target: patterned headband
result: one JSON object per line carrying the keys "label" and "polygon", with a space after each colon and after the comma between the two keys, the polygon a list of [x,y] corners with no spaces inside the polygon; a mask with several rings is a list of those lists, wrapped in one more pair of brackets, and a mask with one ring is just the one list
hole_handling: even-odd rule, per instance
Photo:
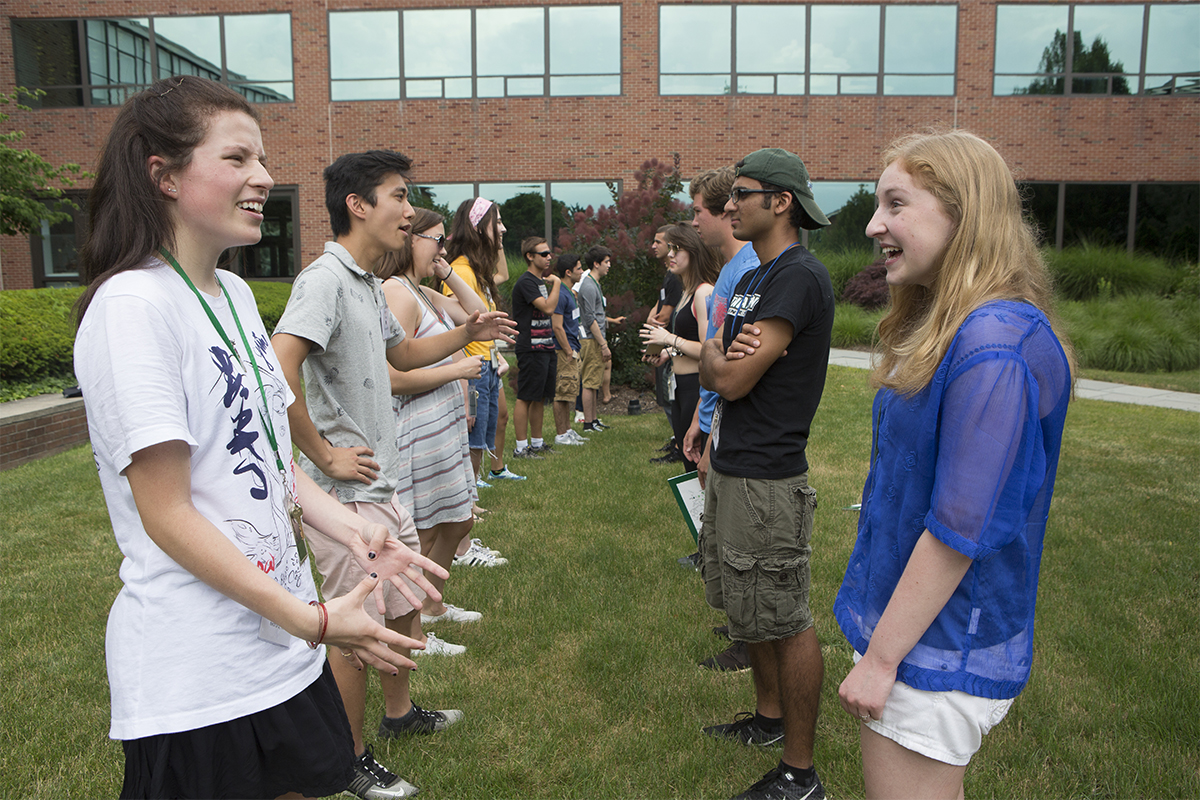
{"label": "patterned headband", "polygon": [[476,227],[493,204],[492,202],[479,196],[475,200],[469,213],[469,219],[472,227]]}

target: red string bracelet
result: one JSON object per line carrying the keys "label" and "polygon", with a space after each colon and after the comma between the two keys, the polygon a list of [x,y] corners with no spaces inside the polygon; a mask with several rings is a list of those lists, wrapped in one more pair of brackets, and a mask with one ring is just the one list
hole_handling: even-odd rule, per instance
{"label": "red string bracelet", "polygon": [[316,640],[307,642],[310,649],[314,649],[322,643],[327,631],[329,618],[327,610],[324,604],[317,601],[310,601],[309,605],[317,607],[319,618],[319,634]]}

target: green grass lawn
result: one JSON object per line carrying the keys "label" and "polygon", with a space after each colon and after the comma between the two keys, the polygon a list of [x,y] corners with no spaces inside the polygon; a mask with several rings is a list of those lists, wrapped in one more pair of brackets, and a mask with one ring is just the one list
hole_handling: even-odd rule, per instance
{"label": "green grass lawn", "polygon": [[[438,627],[439,634],[470,649],[462,658],[421,660],[413,682],[415,700],[427,707],[464,708],[465,721],[436,737],[375,743],[379,759],[434,798],[725,798],[741,791],[773,765],[779,751],[752,750],[708,739],[698,729],[753,707],[750,675],[701,671],[695,663],[723,647],[709,629],[723,620],[704,605],[698,577],[674,562],[693,548],[664,481],[677,470],[647,462],[669,433],[662,414],[608,419],[614,428],[546,460],[513,464],[531,480],[482,491],[482,503],[494,511],[474,533],[511,560],[504,568],[453,571],[447,599],[485,614],[480,624]],[[1192,798],[1200,796],[1200,436],[1200,414],[1085,400],[1071,408],[1043,564],[1033,679],[1006,719],[991,733],[967,774],[967,797]],[[107,739],[108,700],[103,647],[106,615],[117,590],[119,561],[89,450],[80,449],[0,474],[0,511],[3,518],[0,796],[50,798],[116,796],[123,770],[120,746]],[[819,493],[813,566],[813,605],[827,666],[816,762],[831,797],[862,795],[856,725],[837,705],[836,688],[851,666],[851,653],[829,610],[855,535],[856,513],[844,508],[858,501],[867,464],[871,392],[859,370],[832,367],[810,446],[811,481]],[[376,684],[368,700],[368,719],[383,713]]]}

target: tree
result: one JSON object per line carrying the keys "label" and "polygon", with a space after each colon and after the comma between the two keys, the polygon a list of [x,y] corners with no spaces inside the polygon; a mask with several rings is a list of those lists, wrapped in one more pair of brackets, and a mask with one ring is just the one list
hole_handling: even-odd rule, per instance
{"label": "tree", "polygon": [[840,209],[830,215],[831,226],[810,233],[809,246],[815,252],[833,252],[849,250],[870,250],[873,246],[865,231],[875,211],[876,199],[873,193],[866,184],[860,184],[857,190],[848,199]]}
{"label": "tree", "polygon": [[[20,149],[17,145],[25,135],[23,131],[11,131],[0,134],[0,235],[26,235],[40,232],[43,220],[53,224],[69,220],[71,216],[68,210],[78,208],[55,183],[74,185],[74,177],[84,178],[92,176],[78,165],[71,163],[56,167],[31,150]],[[0,105],[14,105],[17,109],[31,110],[17,101],[21,94],[36,98],[41,91],[34,92],[18,87],[11,95],[0,93]],[[0,123],[7,123],[10,115],[0,111]]]}
{"label": "tree", "polygon": [[[535,192],[524,192],[514,196],[500,205],[501,214],[506,230],[504,241],[506,251],[519,254],[521,242],[526,238],[533,236],[541,237],[545,235],[545,213],[546,201],[542,194]],[[551,212],[556,218],[566,214],[566,205],[561,201],[553,200]]]}
{"label": "tree", "polygon": [[[1047,77],[1036,79],[1023,89],[1017,90],[1015,94],[1064,94],[1063,76],[1067,71],[1066,33],[1057,29],[1051,43],[1043,52],[1038,72],[1047,73]],[[1124,72],[1123,62],[1112,60],[1107,43],[1098,35],[1090,47],[1085,49],[1080,31],[1073,31],[1072,75],[1091,74],[1105,75]],[[1100,80],[1107,81],[1107,77],[1073,77],[1072,93],[1107,93],[1087,91],[1087,83]],[[1132,94],[1126,78],[1114,75],[1112,82],[1112,95],[1127,95]]]}
{"label": "tree", "polygon": [[673,197],[683,189],[676,154],[671,165],[654,158],[646,161],[635,173],[636,187],[627,188],[612,205],[576,211],[558,234],[557,246],[565,252],[573,252],[583,257],[587,250],[596,245],[605,246],[613,252],[612,267],[604,282],[606,294],[613,296],[632,290],[637,305],[649,305],[655,301],[662,281],[662,266],[650,253],[649,248],[655,233],[660,226],[686,220],[689,208]]}

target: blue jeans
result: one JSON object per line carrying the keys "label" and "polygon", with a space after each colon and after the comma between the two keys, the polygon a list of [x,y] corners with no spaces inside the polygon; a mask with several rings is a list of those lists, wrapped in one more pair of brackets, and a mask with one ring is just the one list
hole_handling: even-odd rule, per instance
{"label": "blue jeans", "polygon": [[469,433],[469,448],[476,450],[494,450],[498,412],[500,381],[494,362],[484,361],[480,378],[469,381],[469,388],[478,392],[476,420]]}

